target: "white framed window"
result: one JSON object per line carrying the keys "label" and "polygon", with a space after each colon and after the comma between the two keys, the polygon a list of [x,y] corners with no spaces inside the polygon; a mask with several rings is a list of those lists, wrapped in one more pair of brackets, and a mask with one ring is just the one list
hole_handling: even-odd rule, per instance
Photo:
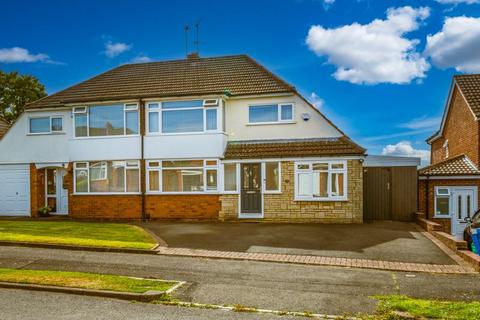
{"label": "white framed window", "polygon": [[125,104],[103,105],[98,105],[78,107],[73,107],[74,123],[74,129],[75,137],[95,137],[114,136],[139,135],[139,112],[137,103],[127,103]]}
{"label": "white framed window", "polygon": [[47,116],[43,117],[29,117],[29,134],[49,134],[63,132],[63,116]]}
{"label": "white framed window", "polygon": [[450,212],[451,208],[451,192],[450,188],[442,187],[435,187],[435,212],[434,216],[437,218],[449,218],[451,214]]}
{"label": "white framed window", "polygon": [[124,160],[120,161],[101,161],[79,162],[74,163],[74,193],[79,194],[102,194],[123,193],[136,194],[140,193],[140,169],[138,160]]}
{"label": "white framed window", "polygon": [[163,102],[152,102],[147,104],[147,123],[148,133],[153,134],[186,134],[193,133],[216,132],[222,127],[219,123],[220,119],[219,114],[219,104],[218,99],[208,99],[206,100],[165,101]]}
{"label": "white framed window", "polygon": [[264,178],[264,193],[281,193],[281,162],[274,162],[265,162],[262,167],[263,167],[263,171],[262,175]]}
{"label": "white framed window", "polygon": [[281,103],[279,104],[251,105],[249,107],[249,124],[264,124],[292,122],[294,121],[294,103]]}
{"label": "white framed window", "polygon": [[147,161],[146,167],[147,175],[147,191],[153,193],[200,193],[217,192],[219,183],[218,180],[218,160],[214,159],[206,160],[153,160]]}
{"label": "white framed window", "polygon": [[240,191],[238,190],[240,175],[240,168],[238,163],[224,163],[223,166],[223,181],[224,187],[223,189],[224,193],[237,193]]}
{"label": "white framed window", "polygon": [[347,161],[318,161],[298,162],[295,163],[295,200],[314,201],[343,201],[348,199],[347,194]]}

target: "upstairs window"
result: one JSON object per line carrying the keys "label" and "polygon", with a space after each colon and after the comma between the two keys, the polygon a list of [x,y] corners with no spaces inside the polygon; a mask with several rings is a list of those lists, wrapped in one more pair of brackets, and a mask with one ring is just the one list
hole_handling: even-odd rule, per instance
{"label": "upstairs window", "polygon": [[215,98],[208,100],[171,101],[168,102],[154,103],[148,103],[148,129],[149,133],[175,134],[180,133],[198,133],[218,130],[218,102]]}
{"label": "upstairs window", "polygon": [[85,137],[89,136],[93,137],[108,136],[131,135],[137,135],[139,132],[139,125],[138,104],[134,103],[129,104],[82,107],[74,107],[75,137]]}
{"label": "upstairs window", "polygon": [[63,118],[59,116],[48,116],[46,117],[40,117],[30,118],[29,133],[34,134],[47,134],[57,132],[63,132]]}
{"label": "upstairs window", "polygon": [[271,123],[292,122],[294,118],[294,108],[293,104],[289,103],[290,104],[283,104],[261,105],[255,105],[249,106],[249,123],[253,124],[257,123]]}

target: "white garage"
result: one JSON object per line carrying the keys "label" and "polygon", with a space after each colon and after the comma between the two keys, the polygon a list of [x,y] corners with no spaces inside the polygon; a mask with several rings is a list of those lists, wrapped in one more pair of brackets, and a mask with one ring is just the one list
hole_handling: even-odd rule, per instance
{"label": "white garage", "polygon": [[0,216],[30,216],[30,174],[29,165],[0,165]]}

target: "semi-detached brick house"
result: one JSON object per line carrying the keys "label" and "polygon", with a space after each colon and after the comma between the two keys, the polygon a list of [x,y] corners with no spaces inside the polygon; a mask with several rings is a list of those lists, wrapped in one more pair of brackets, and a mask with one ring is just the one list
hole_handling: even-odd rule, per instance
{"label": "semi-detached brick house", "polygon": [[79,219],[211,219],[218,220],[261,219],[268,221],[361,223],[362,219],[362,161],[366,151],[351,140],[304,98],[295,89],[246,55],[203,58],[193,55],[183,60],[123,65],[28,105],[26,110],[0,142],[0,186],[3,195],[0,199],[0,214],[36,216],[39,208],[48,205],[55,214],[63,214]]}
{"label": "semi-detached brick house", "polygon": [[425,213],[428,219],[442,224],[444,231],[461,237],[466,223],[465,218],[471,217],[479,205],[478,191],[480,186],[480,173],[479,169],[480,161],[480,74],[454,76],[442,120],[440,129],[426,141],[431,145],[431,165],[419,171],[419,186],[418,190],[419,210]]}

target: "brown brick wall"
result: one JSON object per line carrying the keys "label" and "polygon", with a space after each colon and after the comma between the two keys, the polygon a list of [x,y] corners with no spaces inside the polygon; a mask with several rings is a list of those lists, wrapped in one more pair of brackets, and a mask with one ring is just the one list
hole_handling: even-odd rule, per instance
{"label": "brown brick wall", "polygon": [[[428,220],[436,222],[442,225],[443,231],[450,234],[451,232],[451,223],[450,218],[433,218],[434,214],[434,191],[436,186],[477,186],[480,191],[480,179],[463,180],[459,179],[447,179],[445,180],[428,180],[428,197],[426,194],[427,184],[427,180],[419,180],[418,189],[418,210],[423,213],[426,213],[427,209],[427,196],[428,198],[428,214],[426,215]],[[480,208],[480,198],[477,194],[477,200],[478,202],[477,207]]]}
{"label": "brown brick wall", "polygon": [[458,90],[459,89],[455,88],[452,95],[451,104],[445,125],[443,137],[433,142],[431,146],[431,163],[434,164],[443,160],[445,160],[445,152],[443,146],[445,139],[448,139],[449,153],[449,157],[453,157],[465,153],[475,164],[479,165],[479,126],[465,100]]}
{"label": "brown brick wall", "polygon": [[37,169],[34,164],[30,164],[30,195],[31,217],[38,217],[38,209],[45,206],[45,169]]}
{"label": "brown brick wall", "polygon": [[[264,219],[260,221],[271,222],[305,222],[328,223],[362,223],[363,219],[363,175],[361,163],[357,160],[349,160],[347,165],[348,167],[348,201],[294,201],[294,162],[282,162],[281,172],[282,186],[282,194],[264,194]],[[233,220],[238,219],[238,195],[221,195],[222,207],[220,214],[220,220]]]}
{"label": "brown brick wall", "polygon": [[153,220],[162,219],[191,219],[214,220],[218,219],[218,215],[221,208],[220,197],[219,195],[146,195],[145,209],[147,217]]}

